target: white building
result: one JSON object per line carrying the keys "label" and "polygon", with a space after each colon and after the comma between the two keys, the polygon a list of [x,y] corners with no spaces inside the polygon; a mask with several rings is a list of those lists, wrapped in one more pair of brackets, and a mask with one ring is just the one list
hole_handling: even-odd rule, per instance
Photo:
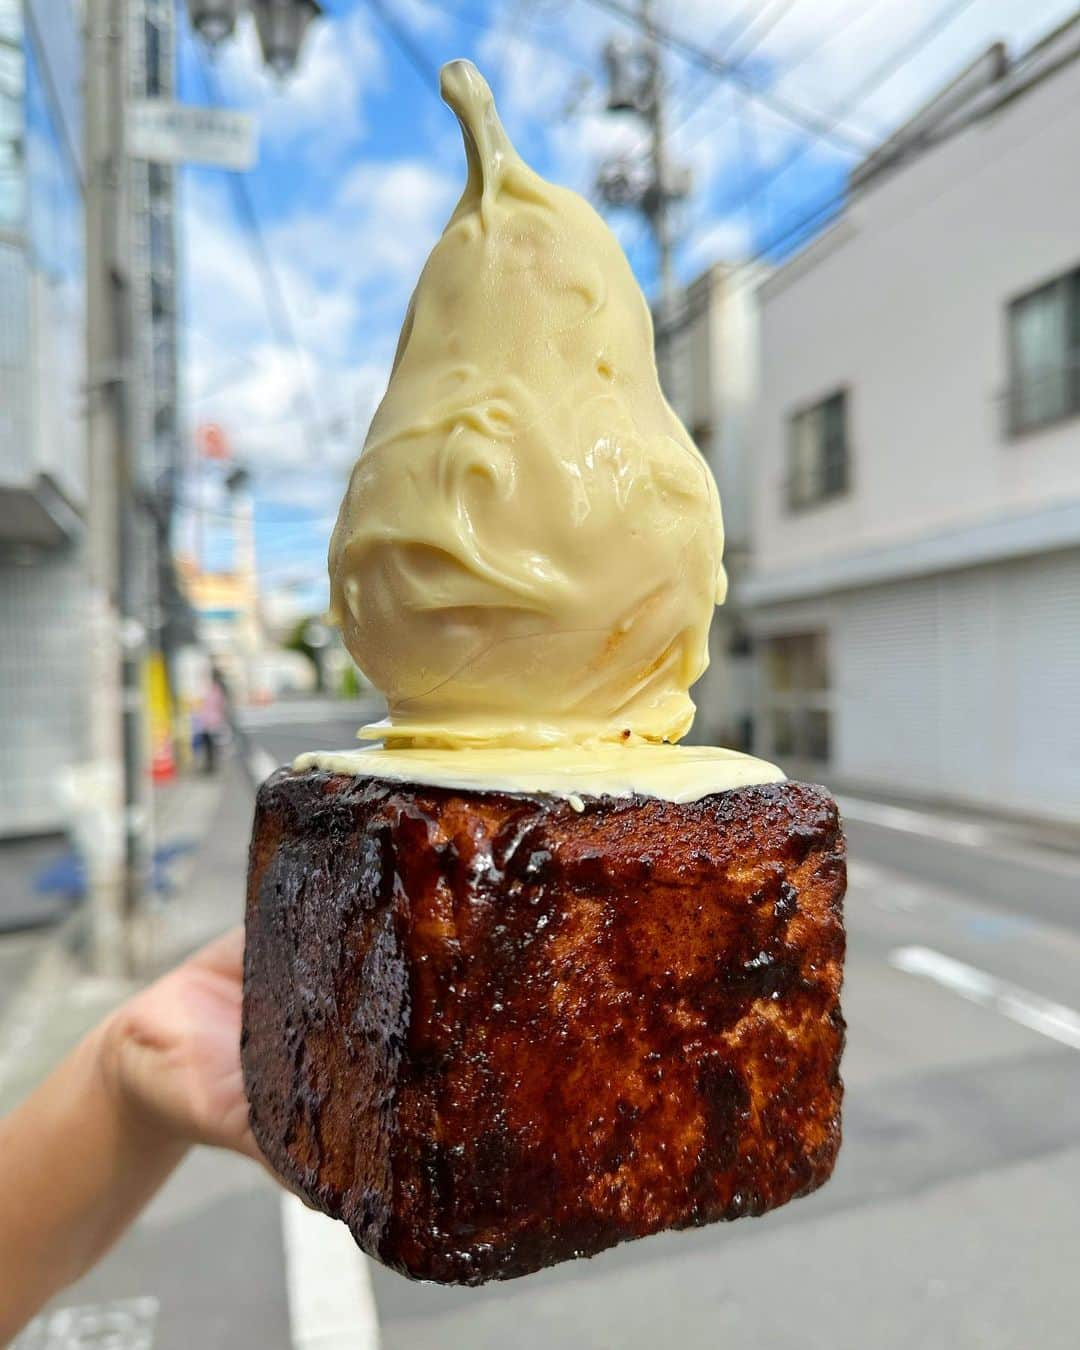
{"label": "white building", "polygon": [[70,0],[0,0],[0,765],[0,835],[54,829],[61,823],[60,770],[85,755],[85,617],[88,597],[79,553],[85,497],[85,462],[81,418],[85,392],[83,349],[83,245],[80,89],[81,63],[78,17]]}
{"label": "white building", "polygon": [[1080,822],[1080,174],[1080,21],[1074,20],[1015,63],[994,47],[853,175],[850,202],[833,225],[761,287],[761,387],[755,465],[752,571],[743,588],[756,652],[755,748],[797,771],[851,787]]}
{"label": "white building", "polygon": [[727,604],[716,613],[710,635],[711,665],[692,693],[698,710],[690,741],[748,747],[752,713],[752,674],[746,630],[739,608],[740,583],[748,563],[750,508],[749,456],[756,391],[757,310],[752,277],[746,269],[718,262],[685,288],[678,313],[667,326],[656,319],[658,365],[665,394],[713,470],[722,500],[726,532],[724,561],[731,584]]}

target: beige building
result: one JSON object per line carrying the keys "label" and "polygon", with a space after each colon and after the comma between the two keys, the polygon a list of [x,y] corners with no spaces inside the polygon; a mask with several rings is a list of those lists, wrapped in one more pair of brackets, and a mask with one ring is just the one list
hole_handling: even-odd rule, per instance
{"label": "beige building", "polygon": [[853,175],[849,204],[831,226],[760,289],[761,386],[754,461],[753,561],[741,594],[756,648],[755,749],[799,771],[855,788],[1080,821],[1080,179],[1074,171],[1080,138],[1080,22],[1074,21],[1016,61],[994,46]]}
{"label": "beige building", "polygon": [[249,671],[260,645],[257,593],[251,578],[239,572],[202,572],[191,559],[180,558],[178,567],[181,583],[195,613],[200,643],[223,673],[230,687],[242,697],[246,695],[249,681]]}

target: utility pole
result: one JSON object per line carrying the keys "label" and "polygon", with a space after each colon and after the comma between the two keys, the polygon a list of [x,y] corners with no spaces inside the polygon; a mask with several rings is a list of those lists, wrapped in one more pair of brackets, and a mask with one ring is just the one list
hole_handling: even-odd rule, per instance
{"label": "utility pole", "polygon": [[140,906],[146,873],[147,789],[144,765],[141,675],[145,630],[138,613],[136,472],[133,456],[131,402],[132,339],[129,289],[128,171],[124,139],[128,29],[127,0],[87,0],[85,57],[86,263],[86,337],[88,448],[87,556],[91,593],[90,710],[94,821],[87,831],[93,962],[101,973],[128,973],[132,964],[132,921]]}
{"label": "utility pole", "polygon": [[657,251],[661,288],[660,293],[662,314],[666,320],[673,314],[677,297],[669,208],[671,203],[669,194],[672,184],[668,163],[666,139],[666,100],[661,53],[654,26],[652,0],[640,0],[641,23],[645,34],[645,48],[648,66],[652,74],[647,116],[651,134],[652,181],[644,204],[653,232]]}
{"label": "utility pole", "polygon": [[671,164],[668,153],[666,123],[666,93],[661,48],[655,26],[652,0],[638,0],[638,19],[643,39],[632,45],[618,39],[610,40],[604,52],[609,77],[608,112],[632,112],[643,120],[649,132],[648,164],[643,177],[640,165],[623,156],[602,166],[596,182],[600,194],[609,204],[637,208],[646,218],[654,240],[660,285],[657,333],[658,357],[663,357],[675,319],[679,294],[674,268],[674,242],[670,207],[690,193],[690,177],[688,169]]}

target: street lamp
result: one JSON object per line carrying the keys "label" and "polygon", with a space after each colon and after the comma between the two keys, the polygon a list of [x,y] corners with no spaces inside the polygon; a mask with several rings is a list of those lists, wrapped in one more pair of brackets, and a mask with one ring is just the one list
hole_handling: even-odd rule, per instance
{"label": "street lamp", "polygon": [[311,23],[322,15],[322,7],[318,0],[186,0],[191,24],[200,37],[213,47],[232,35],[241,11],[247,6],[252,10],[257,34],[265,64],[271,68],[279,79],[283,79],[295,69],[306,33]]}
{"label": "street lamp", "polygon": [[650,114],[657,100],[659,73],[655,54],[645,46],[633,47],[622,38],[611,38],[605,46],[603,56],[608,76],[609,93],[606,107],[609,112],[633,112],[646,117]]}
{"label": "street lamp", "polygon": [[188,11],[191,24],[200,37],[214,47],[232,35],[240,12],[241,0],[188,0]]}
{"label": "street lamp", "polygon": [[311,23],[323,13],[318,0],[251,0],[257,33],[265,62],[281,80],[295,69],[306,32]]}

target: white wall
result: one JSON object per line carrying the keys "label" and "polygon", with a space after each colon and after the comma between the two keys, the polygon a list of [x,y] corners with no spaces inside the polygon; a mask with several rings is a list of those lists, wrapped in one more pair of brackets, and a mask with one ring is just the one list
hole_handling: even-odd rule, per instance
{"label": "white wall", "polygon": [[[1027,511],[1080,496],[1080,418],[1014,440],[1005,435],[1006,302],[1080,262],[1080,61],[1075,61],[985,119],[864,192],[834,229],[760,288],[762,369],[755,458],[754,575],[783,572],[809,561],[861,552],[1003,514]],[[791,411],[842,386],[849,387],[853,490],[838,501],[792,514],[785,493],[787,420]]]}
{"label": "white wall", "polygon": [[1073,655],[1080,649],[1080,553],[1073,551],[844,594],[837,597],[829,626],[836,715],[832,772],[838,779],[1075,822],[1080,819],[1080,671]]}
{"label": "white wall", "polygon": [[[1076,549],[835,594],[763,609],[752,620],[758,635],[819,631],[828,635],[833,751],[827,766],[785,762],[792,775],[824,779],[840,787],[938,799],[1080,823],[1080,551]],[[771,754],[763,723],[758,752]],[[768,696],[763,684],[758,691],[763,712]]]}
{"label": "white wall", "polygon": [[698,445],[708,460],[720,490],[725,526],[725,563],[732,583],[727,606],[716,614],[712,631],[710,667],[692,693],[699,712],[689,739],[694,742],[735,742],[752,708],[752,683],[748,658],[730,655],[739,577],[744,569],[750,530],[750,489],[749,460],[757,386],[757,305],[751,277],[744,269],[718,262],[688,287],[688,321],[676,330],[667,349],[659,348],[666,395],[692,435],[697,428],[708,427],[710,435]]}

